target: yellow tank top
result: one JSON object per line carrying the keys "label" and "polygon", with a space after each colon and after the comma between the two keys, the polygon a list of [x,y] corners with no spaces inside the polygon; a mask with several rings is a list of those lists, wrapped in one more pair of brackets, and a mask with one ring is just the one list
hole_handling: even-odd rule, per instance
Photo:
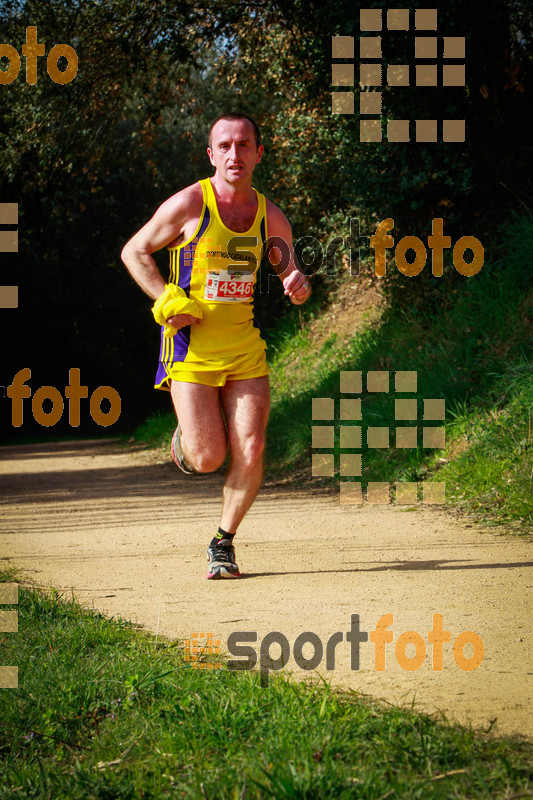
{"label": "yellow tank top", "polygon": [[169,283],[175,283],[199,303],[204,317],[196,324],[181,329],[172,337],[162,337],[160,359],[162,365],[177,361],[184,362],[215,361],[220,358],[242,355],[255,350],[265,349],[266,345],[254,320],[253,293],[266,240],[268,235],[265,196],[256,191],[258,207],[255,219],[249,230],[243,233],[236,233],[225,226],[220,217],[210,178],[199,181],[203,194],[203,208],[197,228],[192,238],[174,247],[169,247],[170,265]]}

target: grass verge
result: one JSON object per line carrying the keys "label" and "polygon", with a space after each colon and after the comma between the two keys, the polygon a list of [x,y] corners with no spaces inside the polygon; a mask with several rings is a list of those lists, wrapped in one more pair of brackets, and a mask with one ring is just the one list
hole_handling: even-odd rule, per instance
{"label": "grass verge", "polygon": [[[257,673],[192,669],[184,660],[179,644],[143,634],[123,619],[111,620],[63,599],[54,591],[47,595],[30,587],[20,587],[18,608],[21,632],[2,634],[3,663],[19,665],[19,689],[1,689],[0,795],[3,799],[46,798],[77,800],[81,798],[297,798],[512,798],[531,796],[533,785],[533,745],[529,742],[475,731],[407,710],[390,707],[322,685],[311,686],[272,675],[269,688],[262,688]],[[16,573],[4,572],[0,580],[16,581]]]}
{"label": "grass verge", "polygon": [[[284,318],[271,338],[273,404],[269,427],[269,463],[279,472],[299,472],[303,483],[310,478],[313,424],[335,427],[335,447],[326,449],[335,456],[335,478],[328,483],[338,485],[341,454],[362,452],[362,477],[351,477],[365,486],[368,481],[407,482],[445,481],[447,503],[478,515],[485,522],[516,522],[527,528],[533,521],[533,472],[531,466],[533,397],[532,326],[533,296],[527,276],[531,273],[530,249],[533,245],[533,218],[519,218],[507,230],[504,245],[476,276],[448,286],[436,286],[434,296],[408,308],[398,303],[386,307],[379,319],[351,337],[339,336],[329,310],[324,311],[324,324],[332,333],[317,346],[311,315],[303,327],[294,316]],[[344,370],[385,371],[391,376],[388,393],[362,393],[363,439],[360,450],[340,448],[340,426],[360,426],[362,421],[341,419],[339,372]],[[312,399],[336,398],[335,419],[322,422],[311,419]],[[394,392],[395,371],[417,371],[418,383],[416,393]],[[365,426],[388,428],[390,447],[368,448],[365,439]],[[446,421],[424,421],[425,399],[446,400]],[[445,448],[424,448],[423,427],[445,427]],[[416,448],[396,448],[395,427],[417,427]],[[396,421],[396,400],[416,399],[417,419]]]}

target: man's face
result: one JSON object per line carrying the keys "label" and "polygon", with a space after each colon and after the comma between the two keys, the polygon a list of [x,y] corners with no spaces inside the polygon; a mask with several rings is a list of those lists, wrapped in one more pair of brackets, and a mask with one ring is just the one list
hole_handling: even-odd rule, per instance
{"label": "man's face", "polygon": [[263,146],[256,147],[253,125],[245,119],[237,120],[220,120],[214,127],[211,134],[211,146],[207,148],[208,155],[212,164],[223,179],[233,184],[245,183],[250,179],[256,164],[260,162],[263,151]]}

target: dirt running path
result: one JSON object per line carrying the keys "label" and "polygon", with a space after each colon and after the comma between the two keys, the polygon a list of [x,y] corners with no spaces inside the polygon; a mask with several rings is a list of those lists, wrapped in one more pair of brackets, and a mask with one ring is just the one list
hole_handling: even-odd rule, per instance
{"label": "dirt running path", "polygon": [[[147,630],[173,637],[188,638],[193,631],[212,632],[225,644],[232,631],[258,631],[257,651],[266,632],[282,631],[292,647],[288,667],[301,677],[291,653],[297,635],[308,630],[318,634],[325,645],[332,633],[349,631],[351,614],[359,614],[363,631],[372,631],[382,614],[393,613],[394,642],[386,646],[386,670],[374,670],[374,644],[362,643],[360,671],[351,670],[349,643],[345,639],[337,646],[335,670],[327,673],[324,659],[318,671],[335,683],[397,703],[414,701],[426,711],[443,710],[448,717],[482,726],[497,717],[496,732],[533,735],[531,707],[531,599],[533,555],[529,541],[481,531],[452,516],[430,509],[407,512],[391,506],[341,506],[335,497],[271,489],[261,494],[239,531],[237,555],[245,580],[211,582],[205,581],[205,547],[218,519],[222,475],[185,477],[170,462],[162,463],[150,452],[124,452],[114,443],[79,442],[1,448],[0,453],[0,554],[3,564],[17,565],[37,584],[73,592],[84,605],[143,624]],[[478,670],[465,672],[455,664],[451,644],[445,645],[443,671],[433,672],[430,646],[423,666],[411,673],[399,667],[395,655],[395,643],[402,631],[417,631],[427,640],[434,613],[441,613],[453,640],[464,630],[476,631],[483,640],[485,656]],[[304,657],[311,657],[312,645],[305,646]]]}

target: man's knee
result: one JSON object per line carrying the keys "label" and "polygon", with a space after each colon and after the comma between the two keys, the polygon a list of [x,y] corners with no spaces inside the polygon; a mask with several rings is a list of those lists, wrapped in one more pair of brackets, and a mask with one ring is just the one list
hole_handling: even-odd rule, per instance
{"label": "man's knee", "polygon": [[216,448],[198,450],[191,454],[187,453],[187,459],[197,472],[204,473],[215,472],[222,464],[226,454],[226,449],[221,447]]}
{"label": "man's knee", "polygon": [[242,464],[248,467],[252,467],[262,462],[265,445],[265,437],[263,433],[256,433],[247,437],[238,449],[238,451],[233,453],[233,457],[238,457]]}

